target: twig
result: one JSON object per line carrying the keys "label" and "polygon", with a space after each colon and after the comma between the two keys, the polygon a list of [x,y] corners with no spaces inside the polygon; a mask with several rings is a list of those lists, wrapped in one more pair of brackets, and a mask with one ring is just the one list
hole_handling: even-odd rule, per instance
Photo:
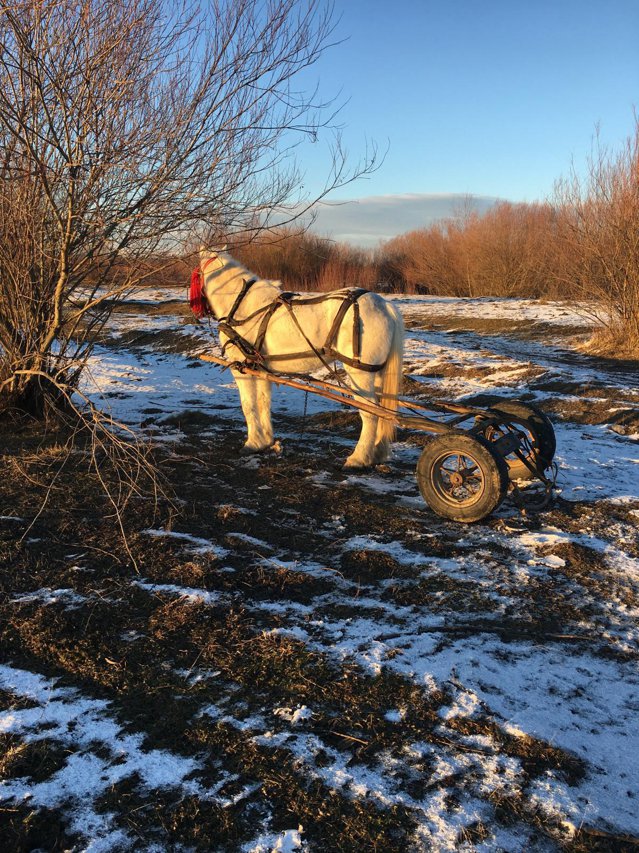
{"label": "twig", "polygon": [[369,741],[349,735],[333,730],[329,730],[329,733],[337,736],[347,740],[353,741],[359,743],[363,745],[369,745],[370,741]]}

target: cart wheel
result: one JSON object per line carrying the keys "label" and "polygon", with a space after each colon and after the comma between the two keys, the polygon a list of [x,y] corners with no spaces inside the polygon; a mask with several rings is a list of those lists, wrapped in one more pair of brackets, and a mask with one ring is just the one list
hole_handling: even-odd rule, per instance
{"label": "cart wheel", "polygon": [[416,475],[421,494],[432,510],[442,517],[461,522],[474,522],[484,519],[504,500],[508,487],[508,468],[505,461],[494,452],[486,438],[457,433],[437,436],[427,444],[418,461]]}
{"label": "cart wheel", "polygon": [[[487,426],[482,435],[490,441],[496,440],[505,433],[509,424],[525,434],[527,439],[521,449],[523,455],[541,474],[551,465],[556,449],[556,440],[553,425],[547,416],[534,405],[515,400],[499,402],[490,407],[490,411],[506,415],[505,424],[496,424]],[[523,461],[513,453],[506,457],[510,479],[532,479],[534,475]]]}

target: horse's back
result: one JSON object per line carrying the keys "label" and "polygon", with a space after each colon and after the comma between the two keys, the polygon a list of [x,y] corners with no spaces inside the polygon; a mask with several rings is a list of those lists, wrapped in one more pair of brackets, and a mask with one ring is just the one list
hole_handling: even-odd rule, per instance
{"label": "horse's back", "polygon": [[[323,360],[333,362],[342,355],[349,359],[356,358],[369,365],[383,367],[396,341],[398,323],[403,328],[401,317],[395,308],[377,293],[356,288],[344,288],[330,292],[292,296],[272,314],[264,341],[263,352],[268,361],[268,355],[277,356],[271,365],[290,372],[309,372],[317,368]],[[289,361],[280,357],[287,354],[296,356]],[[321,352],[322,359],[316,355]]]}

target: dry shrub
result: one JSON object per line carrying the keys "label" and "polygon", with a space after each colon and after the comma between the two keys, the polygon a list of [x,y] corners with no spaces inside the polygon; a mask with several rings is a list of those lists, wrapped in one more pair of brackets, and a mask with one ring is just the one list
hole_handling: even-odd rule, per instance
{"label": "dry shrub", "polygon": [[398,237],[385,243],[376,255],[380,277],[402,291],[462,297],[510,297],[579,299],[599,326],[590,346],[602,352],[636,356],[639,351],[639,120],[635,121],[634,133],[617,152],[606,151],[597,138],[584,177],[574,167],[568,177],[558,182],[553,203],[515,204],[500,202],[482,216],[469,207],[457,216]]}
{"label": "dry shrub", "polygon": [[[100,411],[83,391],[80,380],[98,338],[118,301],[137,286],[187,275],[174,258],[191,235],[246,227],[254,221],[256,210],[280,208],[295,218],[298,208],[289,201],[301,180],[292,152],[298,138],[333,130],[334,108],[292,81],[302,70],[313,65],[332,41],[332,10],[317,0],[274,0],[265,5],[244,0],[168,5],[162,0],[17,0],[0,8],[0,416],[66,423],[69,453],[81,434],[91,467],[120,517],[127,503],[149,484],[152,495],[159,485],[147,447],[135,432]],[[337,138],[324,193],[372,167],[373,152],[364,166],[349,173]]]}
{"label": "dry shrub", "polygon": [[331,244],[328,240],[298,229],[284,227],[273,231],[258,233],[248,243],[232,246],[231,251],[252,271],[262,278],[281,281],[285,289],[296,290],[315,290],[323,268],[331,254]]}
{"label": "dry shrub", "polygon": [[639,354],[639,120],[635,119],[635,132],[616,153],[606,150],[597,136],[585,176],[579,175],[574,167],[568,177],[558,182],[556,190],[564,264],[561,273],[563,280],[579,298],[592,301],[604,309],[597,317],[602,327],[593,340],[594,347],[606,352],[630,355]]}
{"label": "dry shrub", "polygon": [[536,297],[549,294],[553,287],[557,248],[557,224],[555,212],[548,204],[515,204],[501,202],[482,215],[470,210],[426,228],[415,230],[388,242],[382,247],[383,263],[392,281],[403,281],[405,291],[465,297],[492,296]]}
{"label": "dry shrub", "polygon": [[299,229],[281,227],[272,231],[259,233],[249,242],[239,243],[232,247],[232,252],[250,269],[263,278],[282,281],[284,288],[293,291],[327,291],[349,286],[360,286],[375,290],[379,279],[378,268],[371,252],[327,239]]}
{"label": "dry shrub", "polygon": [[[332,41],[332,10],[317,0],[275,0],[265,5],[239,0],[200,4],[185,2],[172,9],[162,0],[20,0],[0,7],[0,401],[0,410],[10,408],[41,418],[66,406],[116,298],[141,283],[159,278],[189,237],[251,227],[257,211],[278,209],[294,220],[300,208],[289,200],[302,183],[292,151],[298,138],[333,130],[334,106],[292,82],[301,71],[313,65]],[[365,164],[348,173],[338,137],[333,145],[325,193],[373,167],[375,152],[366,155]]]}

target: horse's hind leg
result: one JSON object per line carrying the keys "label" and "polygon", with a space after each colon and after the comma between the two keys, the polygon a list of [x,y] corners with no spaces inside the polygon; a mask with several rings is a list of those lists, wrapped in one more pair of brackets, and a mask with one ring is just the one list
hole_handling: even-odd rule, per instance
{"label": "horse's hind leg", "polygon": [[[391,442],[387,423],[384,418],[378,418],[377,421],[373,455],[373,464],[379,464],[384,462],[389,458]],[[376,400],[384,407],[384,397],[382,396],[383,386],[383,375],[378,372],[375,377]]]}
{"label": "horse's hind leg", "polygon": [[390,440],[384,436],[383,437],[375,441],[373,457],[373,464],[379,464],[387,461],[390,454]]}
{"label": "horse's hind leg", "polygon": [[247,439],[244,445],[245,452],[258,452],[273,446],[273,433],[271,421],[271,384],[269,380],[248,376],[233,370],[233,375],[238,388],[242,410],[247,424]]}
{"label": "horse's hind leg", "polygon": [[[353,452],[347,459],[344,468],[361,468],[368,467],[376,463],[375,454],[375,442],[378,418],[370,413],[360,410],[359,414],[362,422],[361,432],[356,446]],[[376,401],[374,377],[370,373],[359,371],[349,371],[352,387],[357,391],[358,395],[372,402]]]}

